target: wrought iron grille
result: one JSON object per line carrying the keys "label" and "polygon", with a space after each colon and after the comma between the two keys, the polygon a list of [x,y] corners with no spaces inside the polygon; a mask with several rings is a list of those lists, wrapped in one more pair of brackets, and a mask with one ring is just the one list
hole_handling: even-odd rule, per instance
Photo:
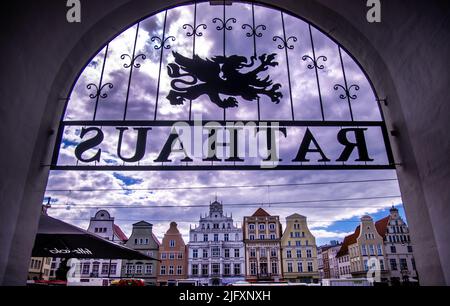
{"label": "wrought iron grille", "polygon": [[[276,159],[270,159],[270,154],[262,158],[278,170],[313,169],[392,169],[394,164],[387,131],[376,93],[360,66],[343,47],[310,23],[283,11],[253,3],[218,1],[212,2],[197,2],[167,10],[139,21],[109,42],[90,61],[73,85],[59,129],[51,167],[56,170],[251,170],[263,169],[252,159],[241,158],[229,145],[223,145],[223,159],[216,156],[196,159],[179,143],[178,153],[172,153],[173,145],[180,139],[172,135],[177,123],[194,128],[201,117],[200,126],[208,131],[207,136],[213,136],[211,121],[217,130],[214,146],[241,132],[238,128],[226,128],[231,124],[241,124],[256,127],[254,134],[264,130],[268,136],[276,126],[276,132],[271,135],[279,140]],[[363,138],[366,148],[355,145]],[[266,147],[270,148],[268,137]]]}

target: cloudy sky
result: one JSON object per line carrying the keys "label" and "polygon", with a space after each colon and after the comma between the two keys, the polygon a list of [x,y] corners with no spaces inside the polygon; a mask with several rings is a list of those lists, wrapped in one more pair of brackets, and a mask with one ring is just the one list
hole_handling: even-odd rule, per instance
{"label": "cloudy sky", "polygon": [[[219,29],[223,18],[223,6],[212,6],[208,3],[199,3],[194,19],[194,5],[180,7],[159,13],[131,26],[105,46],[93,57],[76,82],[64,117],[64,121],[81,120],[92,120],[97,99],[95,89],[101,88],[95,120],[123,120],[126,100],[128,95],[127,120],[180,120],[189,119],[189,101],[177,106],[171,105],[166,97],[171,89],[171,79],[167,72],[167,65],[174,62],[173,50],[189,58],[195,53],[204,59],[219,56],[241,55],[249,59],[254,53],[258,55],[275,53],[277,65],[257,75],[261,80],[268,75],[273,82],[281,84],[279,91],[283,96],[279,104],[273,103],[267,95],[260,95],[260,120],[292,120],[291,103],[296,120],[322,120],[320,97],[323,104],[324,120],[351,120],[347,99],[339,98],[344,92],[338,85],[350,87],[352,113],[355,121],[381,121],[375,96],[363,72],[343,49],[341,63],[338,45],[313,26],[311,30],[318,67],[318,83],[310,58],[314,57],[308,24],[298,18],[261,6],[254,6],[254,23],[251,5],[235,3],[226,7],[225,18],[232,29],[225,31],[225,46],[223,42],[224,30]],[[236,223],[241,224],[243,216],[251,214],[260,206],[283,219],[294,212],[308,217],[310,227],[321,245],[333,239],[340,239],[353,231],[362,215],[370,214],[377,218],[384,217],[392,205],[398,206],[403,214],[396,175],[394,170],[322,171],[266,171],[191,171],[175,172],[55,171],[51,172],[46,194],[52,201],[51,215],[86,228],[90,217],[100,208],[107,208],[116,219],[116,223],[129,235],[132,223],[143,220],[153,223],[156,235],[161,238],[172,220],[177,221],[186,239],[190,226],[198,222],[199,216],[207,212],[209,202],[217,196],[224,204],[224,210],[233,215]],[[310,127],[333,165],[342,150],[335,137],[340,127]],[[75,160],[74,149],[80,142],[81,126],[65,128],[58,165],[83,164]],[[97,165],[123,165],[117,154],[118,134],[114,127],[101,127],[106,138],[101,145],[101,160]],[[160,127],[149,132],[146,154],[139,164],[152,166],[170,132],[170,127]],[[192,101],[192,116],[206,120],[223,120],[223,110],[203,95]],[[280,139],[279,148],[283,162],[290,162],[297,151],[306,127],[290,127],[286,138]],[[376,165],[386,163],[386,155],[379,127],[370,127],[366,132],[368,149]],[[237,97],[239,107],[226,109],[227,120],[258,120],[257,101],[247,101]],[[130,133],[125,133],[122,149],[125,156],[133,156],[136,138]],[[253,26],[257,28],[255,41],[246,35]],[[311,163],[318,164],[319,154],[311,153]],[[178,164],[183,155],[172,154],[172,159]],[[98,147],[85,153],[85,157],[93,157]],[[198,29],[197,36],[189,35],[195,23]],[[132,72],[130,67],[133,50],[136,58]],[[287,58],[282,40],[285,39],[288,47]],[[255,68],[257,64],[253,67],[241,69],[243,73]],[[356,163],[354,153],[348,163]],[[163,36],[167,42],[160,49]],[[202,163],[200,156],[193,164]],[[250,164],[256,160],[246,159]]]}

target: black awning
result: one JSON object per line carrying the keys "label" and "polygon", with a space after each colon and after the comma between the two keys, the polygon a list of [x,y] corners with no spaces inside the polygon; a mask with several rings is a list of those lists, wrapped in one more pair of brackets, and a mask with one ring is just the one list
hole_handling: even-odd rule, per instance
{"label": "black awning", "polygon": [[41,215],[38,229],[32,253],[33,257],[77,258],[115,259],[129,259],[152,260],[158,260],[140,252],[104,239],[77,227],[46,215]]}

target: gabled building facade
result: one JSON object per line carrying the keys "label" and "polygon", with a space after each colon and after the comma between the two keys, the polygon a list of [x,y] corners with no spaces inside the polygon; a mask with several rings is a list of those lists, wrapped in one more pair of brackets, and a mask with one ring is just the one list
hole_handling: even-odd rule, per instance
{"label": "gabled building facade", "polygon": [[286,217],[286,227],[281,239],[282,259],[282,270],[284,279],[290,282],[311,283],[317,283],[319,279],[316,241],[314,236],[310,231],[307,225],[307,217],[298,214],[294,214]]}
{"label": "gabled building facade", "polygon": [[[115,279],[120,279],[123,260],[119,259],[79,259],[79,270],[80,281],[85,283],[92,282],[101,283],[106,285]],[[87,231],[96,235],[104,239],[109,240],[121,245],[125,244],[128,239],[119,226],[115,224],[114,219],[107,210],[99,210],[90,220],[90,221]],[[56,276],[56,269],[59,267],[60,261],[56,259],[52,264],[52,276]]]}
{"label": "gabled building facade", "polygon": [[243,222],[243,227],[245,251],[246,275],[246,280],[251,282],[266,281],[272,281],[277,282],[283,279],[281,260],[281,245],[282,227],[278,216],[272,216],[260,207],[252,216],[245,216]]}
{"label": "gabled building facade", "polygon": [[145,221],[141,221],[133,224],[132,233],[125,245],[126,246],[153,258],[152,260],[124,260],[123,262],[121,274],[122,278],[132,278],[143,279],[147,285],[156,285],[157,282],[159,250],[160,243],[153,232],[153,225]]}
{"label": "gabled building facade", "polygon": [[[340,278],[361,277],[365,277],[370,268],[366,261],[371,258],[376,258],[378,261],[377,265],[371,269],[379,269],[379,281],[393,285],[408,283],[418,285],[418,279],[409,232],[407,225],[400,216],[396,208],[392,207],[390,211],[390,215],[375,222],[368,216],[361,217],[361,224],[357,227],[352,235],[345,237],[341,248],[337,254],[340,276]],[[372,272],[370,276],[376,276]]]}
{"label": "gabled building facade", "polygon": [[414,282],[418,282],[418,275],[416,270],[416,266],[408,227],[399,214],[398,210],[393,206],[390,210],[390,214],[387,221],[384,238],[386,260],[386,264],[389,271],[389,281],[391,285],[398,285],[402,283]]}
{"label": "gabled building facade", "polygon": [[180,232],[178,231],[177,223],[171,222],[169,228],[165,234],[159,247],[159,252],[160,260],[158,272],[157,283],[162,286],[169,285],[177,280],[183,279],[187,279],[187,247]]}
{"label": "gabled building facade", "polygon": [[190,229],[190,234],[188,252],[188,278],[195,280],[204,285],[224,285],[244,280],[244,247],[242,233],[242,229],[234,225],[232,216],[224,215],[223,208],[223,204],[216,200],[210,204],[208,214],[200,217],[199,225]]}

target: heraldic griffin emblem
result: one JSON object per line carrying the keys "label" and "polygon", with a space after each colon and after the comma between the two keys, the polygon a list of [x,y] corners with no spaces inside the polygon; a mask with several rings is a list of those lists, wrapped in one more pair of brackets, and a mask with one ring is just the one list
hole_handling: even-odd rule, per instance
{"label": "heraldic griffin emblem", "polygon": [[[182,55],[177,52],[173,52],[175,63],[168,63],[168,75],[172,78],[171,85],[172,89],[168,94],[167,98],[172,105],[182,105],[185,100],[194,100],[203,95],[207,95],[211,101],[222,108],[238,107],[238,102],[235,97],[239,96],[248,101],[254,101],[261,95],[266,95],[277,105],[282,97],[282,93],[278,91],[281,87],[280,83],[274,84],[269,75],[263,79],[258,78],[259,73],[265,71],[270,67],[275,67],[279,63],[274,61],[276,54],[263,54],[258,57],[260,64],[252,70],[244,73],[239,71],[244,68],[251,68],[255,65],[256,57],[252,56],[249,64],[246,57],[237,55],[225,56],[216,56],[211,59],[203,59],[196,54],[192,59]],[[220,94],[232,96],[224,99],[220,98]]]}

